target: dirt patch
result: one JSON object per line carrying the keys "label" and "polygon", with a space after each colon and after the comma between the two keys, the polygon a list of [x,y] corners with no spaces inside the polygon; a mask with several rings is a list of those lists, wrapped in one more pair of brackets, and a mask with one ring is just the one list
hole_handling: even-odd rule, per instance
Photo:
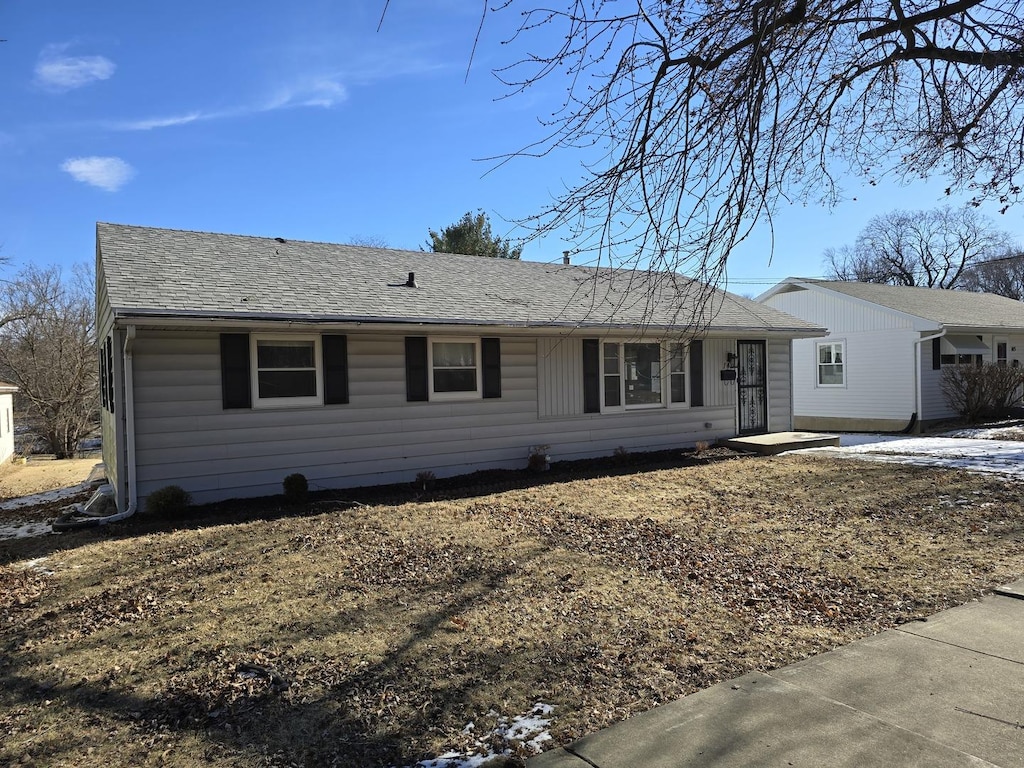
{"label": "dirt patch", "polygon": [[95,458],[86,459],[68,459],[62,460],[32,459],[27,463],[14,463],[8,462],[0,464],[0,502],[53,490],[75,486],[84,482],[96,466],[99,460]]}
{"label": "dirt patch", "polygon": [[[552,706],[551,747],[721,680],[755,669],[769,670],[969,599],[1024,573],[1024,516],[1019,483],[961,472],[802,456],[748,457],[657,469],[589,467],[590,477],[524,481],[514,488],[415,492],[355,504],[320,500],[299,510],[259,505],[258,517],[236,504],[170,523],[141,518],[108,528],[0,544],[0,757],[0,763],[49,765],[404,766],[451,751],[483,750],[476,734],[493,733],[501,719],[530,711],[539,701]],[[525,758],[527,747],[508,737],[494,746]]]}

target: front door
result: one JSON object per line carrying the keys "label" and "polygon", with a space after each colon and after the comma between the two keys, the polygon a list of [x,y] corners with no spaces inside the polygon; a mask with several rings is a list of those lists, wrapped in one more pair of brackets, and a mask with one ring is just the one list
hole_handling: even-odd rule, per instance
{"label": "front door", "polygon": [[768,428],[767,413],[767,386],[766,341],[739,341],[738,346],[738,370],[737,374],[738,396],[738,434],[757,434],[767,432]]}

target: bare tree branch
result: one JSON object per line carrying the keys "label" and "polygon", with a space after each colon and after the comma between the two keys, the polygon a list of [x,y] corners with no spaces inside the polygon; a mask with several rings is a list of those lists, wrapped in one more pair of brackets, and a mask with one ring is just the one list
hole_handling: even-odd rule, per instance
{"label": "bare tree branch", "polygon": [[550,48],[530,53],[496,73],[514,96],[550,77],[567,75],[569,89],[561,108],[543,123],[547,135],[512,156],[542,156],[554,151],[580,151],[585,162],[583,177],[565,187],[543,210],[523,222],[538,236],[569,231],[576,251],[606,266],[643,268],[653,273],[680,272],[710,284],[724,281],[729,252],[784,200],[831,204],[842,194],[835,179],[845,171],[865,179],[945,177],[951,190],[971,191],[975,203],[993,199],[1007,206],[1020,199],[1019,175],[1024,165],[1024,0],[847,0],[705,0],[701,2],[573,0],[549,9],[509,0],[493,12],[523,11],[511,43],[526,44],[536,36]]}
{"label": "bare tree branch", "polygon": [[1006,252],[1013,242],[1010,236],[972,208],[960,209],[946,207],[927,211],[895,211],[871,219],[851,246],[825,252],[827,272],[832,279],[951,289],[962,288],[972,289],[977,280],[975,272],[979,265]]}

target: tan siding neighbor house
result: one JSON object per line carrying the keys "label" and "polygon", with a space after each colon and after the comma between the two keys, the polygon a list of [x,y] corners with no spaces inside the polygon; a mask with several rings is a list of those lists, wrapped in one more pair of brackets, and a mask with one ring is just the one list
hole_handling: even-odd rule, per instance
{"label": "tan siding neighbor house", "polygon": [[555,460],[688,446],[738,433],[791,429],[790,341],[825,332],[815,325],[721,291],[698,303],[703,287],[682,278],[554,264],[103,224],[97,225],[97,325],[101,347],[103,455],[120,510],[136,504],[164,485],[181,485],[199,503],[280,493],[285,475],[302,472],[313,489],[412,481],[422,471],[441,477],[490,468],[522,468],[539,445]]}

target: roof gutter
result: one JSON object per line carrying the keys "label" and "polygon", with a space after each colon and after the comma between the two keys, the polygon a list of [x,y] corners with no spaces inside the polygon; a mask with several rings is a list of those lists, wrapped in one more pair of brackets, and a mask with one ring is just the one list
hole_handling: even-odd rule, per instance
{"label": "roof gutter", "polygon": [[[261,324],[268,327],[286,325],[297,329],[332,328],[364,328],[379,331],[407,332],[410,327],[438,326],[451,330],[494,329],[500,328],[520,334],[547,331],[564,334],[565,332],[638,331],[653,333],[684,333],[693,327],[630,323],[546,322],[491,321],[419,318],[323,317],[307,317],[290,315],[258,314],[207,315],[130,313],[121,311],[115,316],[115,326],[120,327],[140,326],[146,328],[206,330],[233,327],[250,329]],[[701,335],[729,337],[766,335],[774,337],[803,338],[825,336],[827,331],[819,327],[711,326],[701,328]]]}

